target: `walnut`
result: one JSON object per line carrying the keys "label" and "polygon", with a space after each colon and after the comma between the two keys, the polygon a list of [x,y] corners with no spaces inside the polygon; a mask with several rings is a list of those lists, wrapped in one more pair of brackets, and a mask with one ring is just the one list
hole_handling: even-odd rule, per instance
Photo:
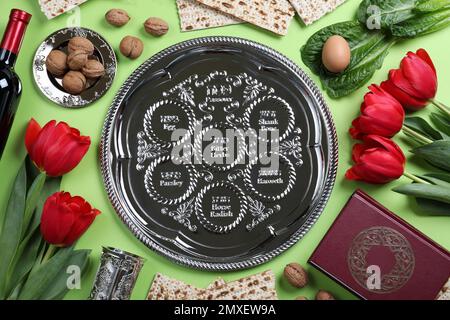
{"label": "walnut", "polygon": [[100,77],[104,75],[105,73],[105,69],[102,63],[96,60],[88,60],[87,62],[82,69],[82,73],[89,79],[95,79]]}
{"label": "walnut", "polygon": [[323,290],[319,290],[316,295],[316,300],[335,300],[335,299],[332,294],[328,292]]}
{"label": "walnut", "polygon": [[88,55],[82,50],[78,50],[69,54],[69,55],[67,59],[67,63],[70,69],[70,70],[77,71],[82,69],[87,62],[88,60]]}
{"label": "walnut", "polygon": [[146,32],[154,36],[160,36],[164,35],[168,32],[169,28],[169,26],[167,22],[160,18],[154,17],[150,17],[145,21],[144,26]]}
{"label": "walnut", "polygon": [[120,44],[120,50],[123,55],[132,59],[136,59],[137,58],[142,54],[144,46],[143,42],[138,38],[131,36],[125,36],[127,37],[123,38]]}
{"label": "walnut", "polygon": [[63,52],[59,50],[54,50],[52,51],[51,51],[46,60],[46,65],[48,72],[53,75],[59,77],[63,76],[66,73],[67,69],[67,55]]}
{"label": "walnut", "polygon": [[290,263],[285,267],[284,271],[284,275],[290,284],[294,286],[294,287],[301,288],[305,287],[308,283],[308,276],[305,270],[300,264],[296,263]]}
{"label": "walnut", "polygon": [[114,26],[120,27],[123,26],[129,22],[131,18],[130,17],[126,11],[121,9],[111,9],[106,13],[105,18],[108,23]]}
{"label": "walnut", "polygon": [[74,37],[69,41],[68,48],[69,54],[76,51],[80,50],[85,52],[88,56],[93,54],[95,49],[93,43],[87,39],[82,37]]}
{"label": "walnut", "polygon": [[74,95],[78,95],[84,91],[86,87],[86,79],[84,75],[80,72],[78,71],[69,71],[64,77],[62,81],[63,88],[69,93]]}

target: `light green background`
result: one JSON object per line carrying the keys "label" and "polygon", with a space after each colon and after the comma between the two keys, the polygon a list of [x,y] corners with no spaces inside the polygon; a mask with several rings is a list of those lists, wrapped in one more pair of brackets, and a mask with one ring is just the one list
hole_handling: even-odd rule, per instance
{"label": "light green background", "polygon": [[[68,299],[85,299],[89,294],[99,261],[101,246],[112,246],[133,252],[145,258],[146,262],[133,293],[132,299],[144,299],[155,273],[160,272],[203,288],[220,275],[227,281],[271,268],[277,276],[277,287],[280,299],[292,299],[299,295],[304,295],[311,299],[319,288],[333,292],[340,299],[355,299],[350,293],[305,263],[354,190],[361,188],[404,219],[446,248],[450,248],[450,218],[428,216],[417,211],[414,201],[390,191],[394,185],[408,182],[404,180],[383,186],[373,186],[345,181],[344,174],[350,163],[352,142],[347,132],[352,120],[358,113],[365,89],[359,90],[350,96],[339,100],[334,100],[326,97],[334,117],[339,135],[340,157],[339,173],[334,191],[324,213],[310,232],[300,242],[285,253],[269,263],[250,270],[222,274],[195,270],[176,265],[148,249],[136,239],[116,215],[107,198],[100,173],[98,149],[103,121],[115,94],[129,75],[145,60],[166,47],[184,40],[211,35],[238,36],[263,43],[285,54],[307,71],[300,58],[299,49],[312,34],[324,26],[353,18],[360,0],[349,0],[333,13],[307,28],[297,17],[293,22],[287,36],[279,37],[250,25],[240,25],[187,33],[180,33],[178,17],[174,0],[90,0],[81,7],[81,26],[96,30],[106,38],[118,53],[119,40],[127,34],[141,37],[145,44],[145,51],[139,59],[131,61],[118,54],[118,72],[114,83],[108,94],[91,106],[78,110],[68,110],[55,105],[39,93],[32,77],[32,59],[39,44],[51,33],[66,26],[70,15],[64,15],[48,21],[39,9],[38,0],[0,0],[0,30],[4,30],[10,9],[17,7],[32,13],[33,17],[17,65],[17,71],[23,80],[24,92],[6,150],[0,163],[0,210],[4,210],[13,179],[25,154],[23,137],[27,122],[32,117],[43,124],[52,119],[64,121],[80,129],[83,134],[91,136],[93,143],[86,157],[74,171],[64,177],[62,185],[64,190],[83,197],[103,212],[78,243],[78,248],[92,248],[89,270],[82,282],[82,289],[68,293]],[[450,103],[450,74],[449,51],[450,27],[448,29],[422,38],[403,42],[392,49],[381,70],[377,72],[372,81],[378,83],[385,79],[389,69],[395,68],[408,50],[416,50],[421,47],[426,48],[435,62],[439,75],[440,88],[437,98]],[[290,287],[281,277],[284,265],[294,261],[299,262],[307,267],[311,279],[309,287],[300,290]],[[167,20],[172,28],[166,36],[159,38],[148,36],[143,30],[142,23],[150,16],[158,16]],[[120,29],[109,26],[102,17],[107,10],[116,7],[126,9],[132,18],[129,24]],[[410,158],[407,167],[411,172],[422,172],[429,167]],[[411,148],[401,133],[395,139],[406,152]]]}

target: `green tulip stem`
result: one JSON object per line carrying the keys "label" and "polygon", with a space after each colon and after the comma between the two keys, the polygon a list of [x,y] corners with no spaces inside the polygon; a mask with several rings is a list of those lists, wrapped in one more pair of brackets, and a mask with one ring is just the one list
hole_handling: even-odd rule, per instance
{"label": "green tulip stem", "polygon": [[405,134],[414,138],[418,141],[426,145],[434,143],[432,142],[434,141],[430,139],[414,130],[404,125],[403,128],[403,130]]}
{"label": "green tulip stem", "polygon": [[42,259],[41,265],[42,264],[43,264],[49,260],[53,255],[57,247],[51,244],[49,244],[49,247],[48,247],[44,256]]}
{"label": "green tulip stem", "polygon": [[435,105],[435,106],[449,117],[450,117],[450,108],[445,105],[442,103],[434,99],[432,99],[430,100],[433,105]]}
{"label": "green tulip stem", "polygon": [[417,183],[425,184],[429,184],[430,183],[426,181],[406,171],[403,173],[403,177],[404,176],[413,181]]}

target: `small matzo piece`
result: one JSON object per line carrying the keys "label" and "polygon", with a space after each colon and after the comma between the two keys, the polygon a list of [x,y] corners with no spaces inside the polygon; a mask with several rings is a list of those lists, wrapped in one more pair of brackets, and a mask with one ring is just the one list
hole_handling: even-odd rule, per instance
{"label": "small matzo piece", "polygon": [[62,14],[71,10],[77,6],[87,1],[88,0],[39,0],[39,3],[42,11],[46,16],[49,19],[51,19]]}
{"label": "small matzo piece", "polygon": [[232,16],[221,12],[200,3],[195,0],[177,0],[178,12],[182,31],[189,31],[210,28],[218,27],[242,23],[243,21]]}
{"label": "small matzo piece", "polygon": [[197,288],[191,285],[189,285],[181,281],[174,279],[168,277],[157,272],[154,279],[148,295],[148,300],[198,300],[198,297],[204,294],[206,290]]}
{"label": "small matzo piece", "polygon": [[447,282],[441,290],[436,299],[437,300],[450,300],[450,277]]}
{"label": "small matzo piece", "polygon": [[335,10],[339,6],[347,0],[289,0],[305,24],[308,25],[312,24],[314,21],[318,20],[325,15]]}
{"label": "small matzo piece", "polygon": [[250,276],[236,281],[230,282],[218,288],[206,290],[204,299],[207,300],[277,300],[277,295],[275,287],[275,277],[272,271],[270,270],[262,273]]}
{"label": "small matzo piece", "polygon": [[296,12],[288,0],[262,0],[258,1],[252,0],[195,0],[201,3],[213,8],[260,27],[281,35],[286,35],[291,21]]}

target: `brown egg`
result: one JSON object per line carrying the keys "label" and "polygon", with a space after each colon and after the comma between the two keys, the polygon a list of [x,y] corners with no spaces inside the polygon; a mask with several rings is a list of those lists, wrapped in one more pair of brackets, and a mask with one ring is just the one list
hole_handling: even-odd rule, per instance
{"label": "brown egg", "polygon": [[322,61],[324,65],[327,70],[333,73],[341,73],[349,66],[351,57],[351,52],[350,47],[346,39],[341,36],[337,35],[333,35],[326,41],[323,47],[322,52]]}

